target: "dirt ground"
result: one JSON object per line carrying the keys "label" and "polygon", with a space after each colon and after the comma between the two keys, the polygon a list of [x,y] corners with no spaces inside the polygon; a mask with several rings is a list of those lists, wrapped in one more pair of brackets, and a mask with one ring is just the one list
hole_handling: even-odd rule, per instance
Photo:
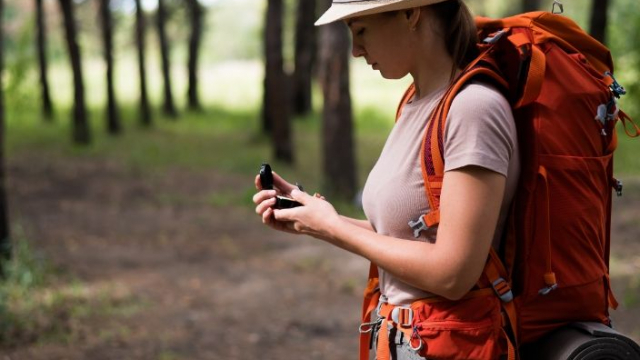
{"label": "dirt ground", "polygon": [[[70,162],[38,155],[21,155],[8,161],[8,188],[12,220],[20,223],[33,248],[62,271],[58,287],[64,288],[69,280],[77,280],[87,297],[100,298],[95,311],[68,318],[70,335],[65,341],[38,341],[10,349],[0,349],[0,359],[156,359],[160,360],[201,359],[355,359],[357,355],[357,332],[361,293],[368,265],[365,261],[315,240],[265,230],[249,204],[231,205],[211,198],[246,201],[246,185],[251,179],[220,174],[214,170],[198,172],[174,169],[156,175],[129,169],[113,162],[79,159]],[[640,339],[640,306],[638,297],[640,269],[640,182],[631,183],[635,190],[615,203],[613,254],[615,258],[614,284],[619,300],[630,299],[613,317],[619,329]]]}

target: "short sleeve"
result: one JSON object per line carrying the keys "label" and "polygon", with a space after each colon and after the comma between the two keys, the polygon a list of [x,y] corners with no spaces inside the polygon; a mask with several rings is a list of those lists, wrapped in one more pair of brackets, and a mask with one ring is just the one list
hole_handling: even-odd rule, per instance
{"label": "short sleeve", "polygon": [[472,83],[465,87],[453,100],[446,122],[444,148],[445,172],[472,165],[479,166],[506,176],[508,171],[510,160],[516,150],[517,138],[516,128],[510,105],[502,94],[494,88],[480,83]]}

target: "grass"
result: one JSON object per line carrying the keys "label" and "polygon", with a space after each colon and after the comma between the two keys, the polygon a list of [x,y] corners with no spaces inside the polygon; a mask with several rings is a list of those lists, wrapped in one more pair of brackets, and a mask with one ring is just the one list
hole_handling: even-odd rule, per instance
{"label": "grass", "polygon": [[[183,168],[199,171],[208,169],[246,176],[247,183],[238,185],[237,191],[230,194],[212,194],[208,200],[212,206],[224,206],[230,203],[249,200],[253,176],[262,162],[267,161],[281,174],[288,179],[302,183],[310,192],[322,189],[321,119],[318,111],[294,121],[295,164],[291,166],[274,161],[270,141],[260,130],[260,111],[262,80],[262,69],[259,62],[246,61],[204,65],[202,72],[201,99],[206,108],[201,112],[182,111],[177,121],[162,117],[156,105],[154,126],[150,129],[142,129],[137,122],[137,104],[132,100],[137,98],[136,70],[132,61],[122,62],[116,73],[124,131],[121,136],[113,137],[105,134],[104,115],[104,80],[102,75],[103,67],[100,61],[88,59],[85,66],[91,76],[86,78],[91,125],[95,141],[88,147],[77,147],[70,142],[69,104],[71,100],[70,81],[71,77],[67,69],[58,65],[52,71],[53,82],[60,91],[54,91],[54,101],[57,106],[57,117],[52,124],[44,124],[35,106],[35,93],[28,86],[8,96],[7,150],[9,155],[21,152],[36,152],[44,156],[59,156],[65,158],[108,158],[125,165],[134,171],[160,175],[167,168]],[[362,187],[370,170],[373,166],[391,128],[397,101],[410,80],[387,81],[360,62],[354,62],[352,69],[352,97],[354,108],[358,185]],[[630,139],[620,130],[619,149],[616,153],[616,175],[635,176],[640,175],[640,157],[634,156],[637,139]],[[161,85],[160,78],[151,76],[149,80],[153,104],[159,104]],[[186,90],[183,74],[176,70],[174,86],[174,94],[184,94]],[[346,202],[338,202],[337,207],[351,215],[359,215],[359,211]],[[321,109],[319,89],[314,90],[314,109]],[[178,106],[184,106],[184,96],[176,96]],[[150,74],[158,73],[150,68]]]}
{"label": "grass", "polygon": [[[27,343],[42,343],[51,342],[74,343],[81,337],[83,331],[78,320],[99,317],[107,318],[118,317],[128,317],[139,311],[145,304],[132,298],[127,292],[113,284],[106,284],[90,287],[76,280],[67,280],[65,284],[58,283],[64,276],[44,259],[38,256],[23,236],[17,235],[13,241],[13,259],[5,265],[5,278],[0,283],[0,344],[0,348],[12,348]],[[13,233],[20,234],[20,228]]]}

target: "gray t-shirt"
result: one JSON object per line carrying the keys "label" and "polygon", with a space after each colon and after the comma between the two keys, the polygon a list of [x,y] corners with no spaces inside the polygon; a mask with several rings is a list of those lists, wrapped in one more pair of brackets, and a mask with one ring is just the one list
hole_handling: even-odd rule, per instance
{"label": "gray t-shirt", "polygon": [[[437,229],[422,232],[420,238],[416,239],[407,223],[430,211],[425,192],[420,160],[421,145],[430,114],[444,93],[442,89],[426,97],[406,104],[400,117],[391,132],[377,162],[369,175],[363,191],[363,205],[366,216],[377,233],[411,241],[435,241]],[[511,200],[516,188],[520,169],[516,129],[511,109],[506,99],[494,88],[481,83],[472,83],[465,87],[452,102],[445,129],[445,172],[471,165],[480,166],[506,176],[506,189],[493,243],[494,247],[498,247]],[[432,296],[429,292],[413,287],[379,268],[381,292],[389,298],[389,304],[406,305],[417,299]]]}

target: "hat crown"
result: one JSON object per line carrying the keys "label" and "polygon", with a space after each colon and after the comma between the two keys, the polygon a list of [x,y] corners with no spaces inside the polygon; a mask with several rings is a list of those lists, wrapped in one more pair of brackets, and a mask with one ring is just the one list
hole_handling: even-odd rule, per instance
{"label": "hat crown", "polygon": [[401,10],[415,7],[419,7],[442,2],[448,0],[333,0],[331,6],[318,20],[314,25],[322,25],[349,18],[359,16],[370,15],[384,12]]}

